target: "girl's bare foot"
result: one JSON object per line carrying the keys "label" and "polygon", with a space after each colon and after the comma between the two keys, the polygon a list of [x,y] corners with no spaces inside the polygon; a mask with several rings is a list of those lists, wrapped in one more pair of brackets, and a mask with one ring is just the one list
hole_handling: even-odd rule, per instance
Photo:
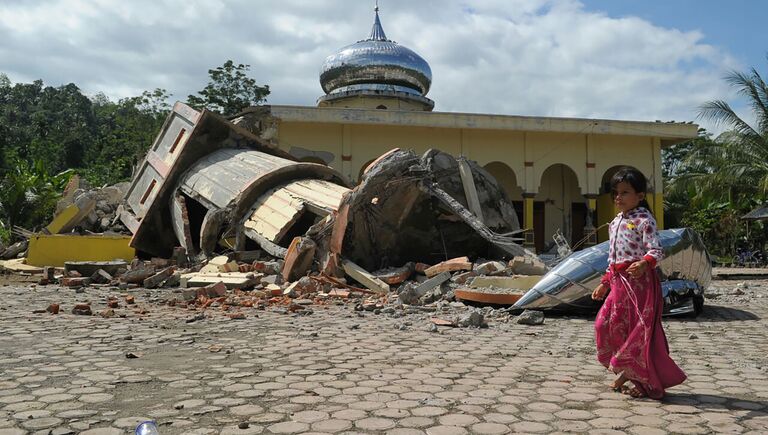
{"label": "girl's bare foot", "polygon": [[628,381],[628,379],[623,373],[611,384],[611,388],[615,391],[619,392],[623,392],[625,388],[624,384]]}
{"label": "girl's bare foot", "polygon": [[624,391],[623,392],[633,398],[642,398],[646,397],[646,394],[641,390],[636,387],[630,387],[632,388],[628,388]]}

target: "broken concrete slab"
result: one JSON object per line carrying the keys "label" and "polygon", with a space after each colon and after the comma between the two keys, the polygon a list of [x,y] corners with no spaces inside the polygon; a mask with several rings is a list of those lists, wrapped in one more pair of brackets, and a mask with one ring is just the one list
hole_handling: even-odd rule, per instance
{"label": "broken concrete slab", "polygon": [[120,276],[120,281],[125,283],[136,284],[143,284],[144,280],[155,274],[155,268],[150,266],[130,270]]}
{"label": "broken concrete slab", "polygon": [[517,256],[510,260],[508,265],[511,272],[517,275],[544,275],[548,272],[548,268],[542,261],[537,258],[529,256]]}
{"label": "broken concrete slab", "polygon": [[426,294],[451,278],[451,274],[447,272],[443,272],[417,285],[413,284],[405,286],[399,294],[399,298],[404,304],[415,305],[419,303],[421,298],[425,296]]}
{"label": "broken concrete slab", "polygon": [[113,276],[104,270],[103,269],[99,269],[91,275],[91,281],[98,284],[105,284],[109,283],[113,280]]}
{"label": "broken concrete slab", "polygon": [[487,324],[485,320],[484,315],[480,312],[476,310],[473,310],[465,314],[460,317],[457,322],[458,326],[463,327],[469,327],[480,328],[487,327]]}
{"label": "broken concrete slab", "polygon": [[480,203],[471,168],[467,160],[462,156],[457,159],[461,181],[468,204],[468,207],[481,222],[484,222],[484,219]]}
{"label": "broken concrete slab", "polygon": [[346,260],[342,260],[342,266],[346,274],[354,279],[358,282],[374,292],[386,294],[390,289],[389,285],[380,280],[352,261]]}
{"label": "broken concrete slab", "polygon": [[175,273],[175,266],[170,266],[151,276],[144,279],[143,284],[144,288],[148,288],[149,289],[158,287],[171,276]]}
{"label": "broken concrete slab", "polygon": [[457,284],[462,285],[466,284],[468,280],[479,275],[474,271],[470,271],[458,274],[457,274],[452,277],[451,280]]}
{"label": "broken concrete slab", "polygon": [[182,273],[177,270],[164,281],[162,282],[161,287],[178,287],[180,284],[181,274]]}
{"label": "broken concrete slab", "polygon": [[230,289],[237,288],[243,289],[252,287],[257,284],[262,275],[253,273],[229,272],[231,273],[196,273],[182,274],[180,278],[180,285],[184,288],[205,286],[222,282]]}
{"label": "broken concrete slab", "polygon": [[532,310],[525,310],[516,318],[516,323],[526,325],[540,325],[544,323],[545,317],[544,313],[540,311]]}
{"label": "broken concrete slab", "polygon": [[493,274],[504,271],[508,267],[505,263],[498,261],[490,261],[476,264],[473,270],[480,275],[486,275]]}
{"label": "broken concrete slab", "polygon": [[42,274],[44,270],[42,267],[33,266],[33,265],[26,264],[26,259],[22,258],[20,259],[4,260],[0,260],[0,269],[7,270],[13,272],[19,272],[35,274]]}

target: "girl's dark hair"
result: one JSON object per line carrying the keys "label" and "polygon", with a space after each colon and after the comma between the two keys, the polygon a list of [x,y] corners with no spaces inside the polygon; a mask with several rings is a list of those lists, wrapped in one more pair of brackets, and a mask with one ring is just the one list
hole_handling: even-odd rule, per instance
{"label": "girl's dark hair", "polygon": [[[610,181],[611,190],[614,191],[619,183],[624,182],[628,183],[637,193],[645,193],[647,196],[647,182],[645,177],[637,168],[626,166],[619,169],[613,176]],[[645,198],[642,199],[638,205],[647,209],[652,212],[650,206]]]}

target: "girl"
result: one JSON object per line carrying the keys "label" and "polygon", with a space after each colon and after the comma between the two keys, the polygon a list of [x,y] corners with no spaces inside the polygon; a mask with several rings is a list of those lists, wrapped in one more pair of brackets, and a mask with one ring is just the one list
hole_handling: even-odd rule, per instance
{"label": "girl", "polygon": [[[611,186],[615,204],[620,211],[609,227],[610,243],[608,271],[593,292],[592,299],[605,301],[596,318],[595,329],[598,361],[619,376],[612,385],[613,389],[637,397],[663,398],[665,389],[682,383],[687,377],[670,357],[667,341],[661,323],[663,304],[659,279],[655,270],[656,264],[664,257],[657,234],[655,219],[648,209],[645,197],[647,188],[645,176],[635,168],[626,167],[619,170],[611,179]],[[626,381],[632,381],[633,388],[625,388]]]}

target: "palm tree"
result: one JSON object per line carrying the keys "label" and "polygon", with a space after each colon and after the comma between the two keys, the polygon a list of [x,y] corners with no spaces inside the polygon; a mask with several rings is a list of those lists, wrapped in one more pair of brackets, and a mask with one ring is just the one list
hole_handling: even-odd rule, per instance
{"label": "palm tree", "polygon": [[686,192],[693,196],[694,202],[726,201],[733,204],[745,198],[746,195],[765,198],[768,191],[768,87],[758,71],[754,67],[747,73],[733,71],[724,78],[741,96],[745,97],[756,121],[756,126],[752,125],[740,117],[725,100],[717,100],[706,102],[700,107],[699,118],[712,121],[717,125],[730,128],[715,140],[695,140],[682,164],[684,169],[670,180],[671,193]]}
{"label": "palm tree", "polygon": [[756,187],[763,196],[768,192],[768,87],[756,68],[751,68],[749,73],[733,71],[724,78],[748,103],[757,123],[754,127],[737,115],[728,103],[722,100],[710,101],[701,106],[699,116],[703,119],[715,121],[716,124],[731,127],[717,141],[723,149],[716,156],[717,166],[722,175],[737,185],[748,183]]}
{"label": "palm tree", "polygon": [[[751,68],[748,73],[733,71],[724,78],[746,101],[755,119],[753,125],[741,118],[725,100],[716,100],[705,103],[700,107],[699,119],[714,121],[715,125],[724,126],[728,129],[714,140],[704,136],[690,142],[686,155],[669,181],[668,199],[677,199],[680,204],[676,208],[682,210],[682,224],[703,229],[715,230],[710,235],[709,245],[720,246],[716,250],[722,254],[733,251],[736,240],[744,235],[738,218],[768,197],[768,87],[756,68]],[[671,210],[675,201],[668,205]]]}

